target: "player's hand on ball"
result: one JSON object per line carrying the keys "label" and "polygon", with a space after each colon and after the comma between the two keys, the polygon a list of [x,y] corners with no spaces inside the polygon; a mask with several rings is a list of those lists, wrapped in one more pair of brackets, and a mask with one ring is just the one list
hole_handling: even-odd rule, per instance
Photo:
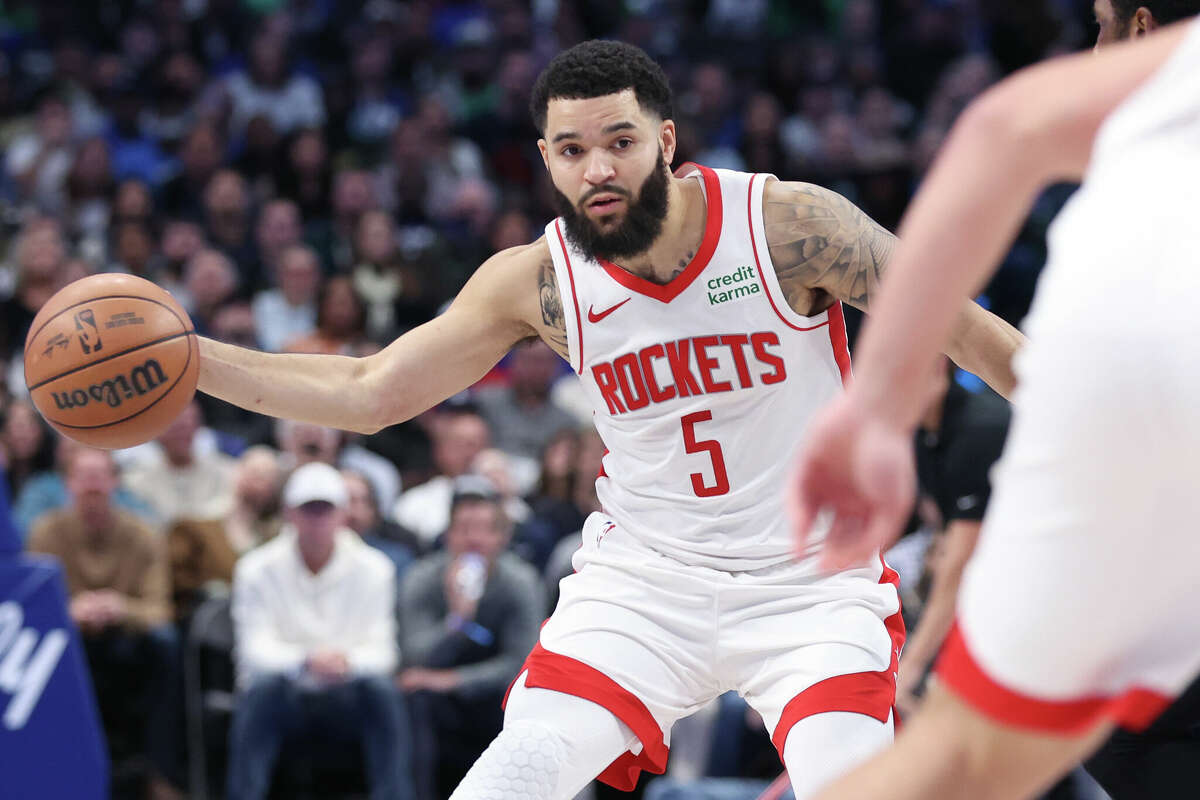
{"label": "player's hand on ball", "polygon": [[852,391],[842,395],[815,418],[806,435],[793,476],[787,487],[787,502],[798,550],[802,553],[814,527],[833,515],[820,559],[822,568],[843,569],[868,560],[873,552],[886,546],[896,537],[908,514],[916,492],[912,445],[909,432],[886,425],[858,406]]}

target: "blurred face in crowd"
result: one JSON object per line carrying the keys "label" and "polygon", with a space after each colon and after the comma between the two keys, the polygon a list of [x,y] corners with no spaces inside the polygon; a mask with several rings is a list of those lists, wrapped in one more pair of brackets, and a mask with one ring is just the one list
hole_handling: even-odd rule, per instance
{"label": "blurred face in crowd", "polygon": [[259,250],[265,259],[272,260],[285,248],[300,241],[302,232],[300,214],[296,204],[289,200],[274,200],[267,204],[261,212],[256,233]]}
{"label": "blurred face in crowd", "polygon": [[268,33],[258,36],[254,41],[251,47],[250,62],[251,67],[250,72],[256,83],[266,86],[277,86],[283,81],[285,64],[285,46],[282,37]]}
{"label": "blurred face in crowd", "polygon": [[117,261],[135,275],[145,275],[154,253],[154,244],[152,235],[149,230],[144,224],[136,222],[122,223],[117,229],[115,247],[115,256]]}
{"label": "blurred face in crowd", "polygon": [[184,276],[184,283],[194,302],[197,310],[211,311],[230,298],[236,287],[237,277],[233,266],[229,259],[219,251],[211,249],[205,249],[196,254],[188,263]]}
{"label": "blurred face in crowd", "polygon": [[193,458],[192,449],[195,436],[201,425],[200,409],[196,402],[191,402],[157,439],[162,448],[168,463],[175,466],[185,466],[191,463]]}
{"label": "blurred face in crowd", "polygon": [[321,328],[330,336],[339,337],[348,337],[356,333],[364,314],[364,309],[350,279],[344,276],[331,277],[322,296],[319,312]]}
{"label": "blurred face in crowd", "polygon": [[287,248],[280,257],[278,281],[281,292],[288,303],[297,306],[312,302],[316,296],[320,280],[320,269],[315,253],[306,246],[297,245]]}
{"label": "blurred face in crowd", "polygon": [[286,518],[296,529],[298,547],[306,562],[318,569],[323,566],[331,555],[336,532],[345,525],[346,515],[345,510],[325,501],[312,501],[287,510]]}
{"label": "blurred face in crowd", "polygon": [[530,241],[532,224],[528,216],[524,212],[514,210],[503,213],[494,221],[489,241],[493,250],[498,251],[525,244]]}
{"label": "blurred face in crowd", "polygon": [[359,534],[368,533],[374,526],[378,519],[378,512],[367,481],[363,476],[355,472],[345,471],[342,475],[347,489],[349,501],[346,511],[346,525]]}
{"label": "blurred face in crowd", "polygon": [[161,245],[163,256],[172,264],[184,264],[194,257],[205,245],[204,235],[200,227],[194,223],[182,220],[175,220],[168,223],[163,230]]}
{"label": "blurred face in crowd", "polygon": [[249,203],[248,191],[244,180],[238,173],[231,170],[221,170],[214,175],[205,190],[205,204],[211,219],[220,222],[243,222],[247,215]]}
{"label": "blurred face in crowd", "polygon": [[265,447],[251,447],[239,459],[234,478],[234,492],[239,503],[259,513],[263,513],[276,505],[281,485],[281,472],[277,457],[273,451]]}
{"label": "blurred face in crowd", "polygon": [[285,451],[291,455],[296,466],[312,462],[336,463],[341,443],[341,434],[334,429],[305,423],[289,423],[283,446]]}
{"label": "blurred face in crowd", "polygon": [[516,494],[516,489],[512,473],[512,466],[508,457],[503,451],[493,448],[489,448],[480,452],[472,463],[470,472],[483,476],[494,486],[498,494],[504,497],[509,497]]}
{"label": "blurred face in crowd", "polygon": [[44,219],[29,224],[23,233],[19,243],[17,256],[21,279],[25,281],[36,282],[53,281],[65,260],[66,252],[60,229],[57,223],[51,220]]}
{"label": "blurred face in crowd", "polygon": [[232,302],[221,306],[217,309],[211,321],[212,336],[220,341],[252,348],[258,347],[253,308],[248,302]]}
{"label": "blurred face in crowd", "polygon": [[202,88],[205,77],[202,69],[194,57],[185,51],[178,51],[169,57],[163,67],[161,78],[163,99],[172,104],[180,104],[188,102]]}
{"label": "blurred face in crowd", "polygon": [[107,522],[110,509],[110,497],[119,484],[116,466],[109,452],[81,447],[71,453],[65,482],[75,507],[88,525],[102,525]]}
{"label": "blurred face in crowd", "polygon": [[289,152],[291,166],[301,175],[315,175],[325,168],[328,157],[326,146],[323,137],[319,131],[305,131],[296,137]]}
{"label": "blurred face in crowd", "polygon": [[548,394],[552,383],[559,372],[561,360],[541,339],[517,347],[513,350],[509,368],[509,375],[511,386],[516,394],[544,397]]}
{"label": "blurred face in crowd", "polygon": [[374,210],[366,212],[360,217],[357,229],[356,246],[360,258],[367,263],[382,265],[391,257],[395,249],[395,233],[391,218],[385,211]]}
{"label": "blurred face in crowd", "polygon": [[207,124],[201,124],[191,131],[184,141],[180,154],[184,172],[197,181],[202,181],[214,173],[221,163],[222,157],[222,149],[220,139],[215,128]]}
{"label": "blurred face in crowd", "polygon": [[8,408],[3,428],[3,438],[4,452],[10,462],[14,460],[28,461],[34,457],[43,444],[46,433],[36,412],[30,404],[15,400]]}
{"label": "blurred face in crowd", "polygon": [[490,432],[483,418],[475,414],[452,414],[434,425],[434,434],[433,453],[434,459],[441,473],[451,477],[456,477],[467,472],[475,458],[490,444]]}
{"label": "blurred face in crowd", "polygon": [[461,500],[453,510],[445,541],[447,551],[452,558],[468,553],[475,553],[482,556],[490,563],[507,547],[509,537],[507,520],[498,501],[484,499]]}
{"label": "blurred face in crowd", "polygon": [[39,107],[37,115],[37,130],[39,135],[46,143],[58,146],[66,144],[72,134],[72,121],[69,109],[60,99],[51,97],[43,101]]}
{"label": "blurred face in crowd", "polygon": [[632,88],[596,98],[552,99],[548,102],[544,137],[538,144],[553,182],[556,211],[564,220],[569,237],[578,248],[595,257],[618,260],[645,252],[658,236],[667,213],[669,173],[667,165],[674,156],[675,132],[673,121],[663,121],[641,107]]}
{"label": "blurred face in crowd", "polygon": [[345,170],[338,173],[335,180],[332,203],[335,217],[356,221],[365,212],[376,207],[374,192],[369,173],[359,170]]}
{"label": "blurred face in crowd", "polygon": [[111,178],[109,152],[108,147],[104,140],[99,138],[93,138],[88,140],[81,146],[72,169],[72,178],[85,195],[95,194],[107,187]]}
{"label": "blurred face in crowd", "polygon": [[130,179],[121,182],[117,189],[113,207],[113,214],[117,219],[132,221],[148,221],[153,213],[153,202],[148,186],[139,180]]}

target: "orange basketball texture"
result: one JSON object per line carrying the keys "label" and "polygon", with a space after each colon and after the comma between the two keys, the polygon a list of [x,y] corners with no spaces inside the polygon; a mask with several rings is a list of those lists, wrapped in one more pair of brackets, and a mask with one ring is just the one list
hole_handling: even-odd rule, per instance
{"label": "orange basketball texture", "polygon": [[168,426],[195,395],[199,368],[198,342],[188,314],[165,290],[142,278],[119,274],[100,274],[74,281],[50,298],[35,317],[26,340],[24,355],[25,378],[33,403],[52,426],[74,440],[92,446],[111,449],[133,446],[154,438]]}

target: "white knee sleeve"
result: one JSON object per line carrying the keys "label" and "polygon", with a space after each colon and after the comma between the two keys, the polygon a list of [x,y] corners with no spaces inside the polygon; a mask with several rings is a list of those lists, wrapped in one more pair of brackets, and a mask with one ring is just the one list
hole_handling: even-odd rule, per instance
{"label": "white knee sleeve", "polygon": [[548,690],[525,688],[523,675],[510,694],[503,730],[476,762],[449,800],[570,800],[590,781],[637,741],[632,732],[610,712],[598,705],[574,696]]}
{"label": "white knee sleeve", "polygon": [[450,800],[514,800],[518,798],[542,799],[549,800],[555,797],[562,765],[565,761],[566,747],[559,732],[544,724],[530,720],[522,720],[506,726],[478,760],[452,795]]}

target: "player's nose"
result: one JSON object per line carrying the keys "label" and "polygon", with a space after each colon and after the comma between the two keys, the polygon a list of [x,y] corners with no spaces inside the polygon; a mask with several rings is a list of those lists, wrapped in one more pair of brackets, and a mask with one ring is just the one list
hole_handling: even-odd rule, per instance
{"label": "player's nose", "polygon": [[599,185],[608,182],[615,174],[611,158],[605,151],[598,149],[592,151],[588,154],[584,177],[587,182],[595,185]]}

